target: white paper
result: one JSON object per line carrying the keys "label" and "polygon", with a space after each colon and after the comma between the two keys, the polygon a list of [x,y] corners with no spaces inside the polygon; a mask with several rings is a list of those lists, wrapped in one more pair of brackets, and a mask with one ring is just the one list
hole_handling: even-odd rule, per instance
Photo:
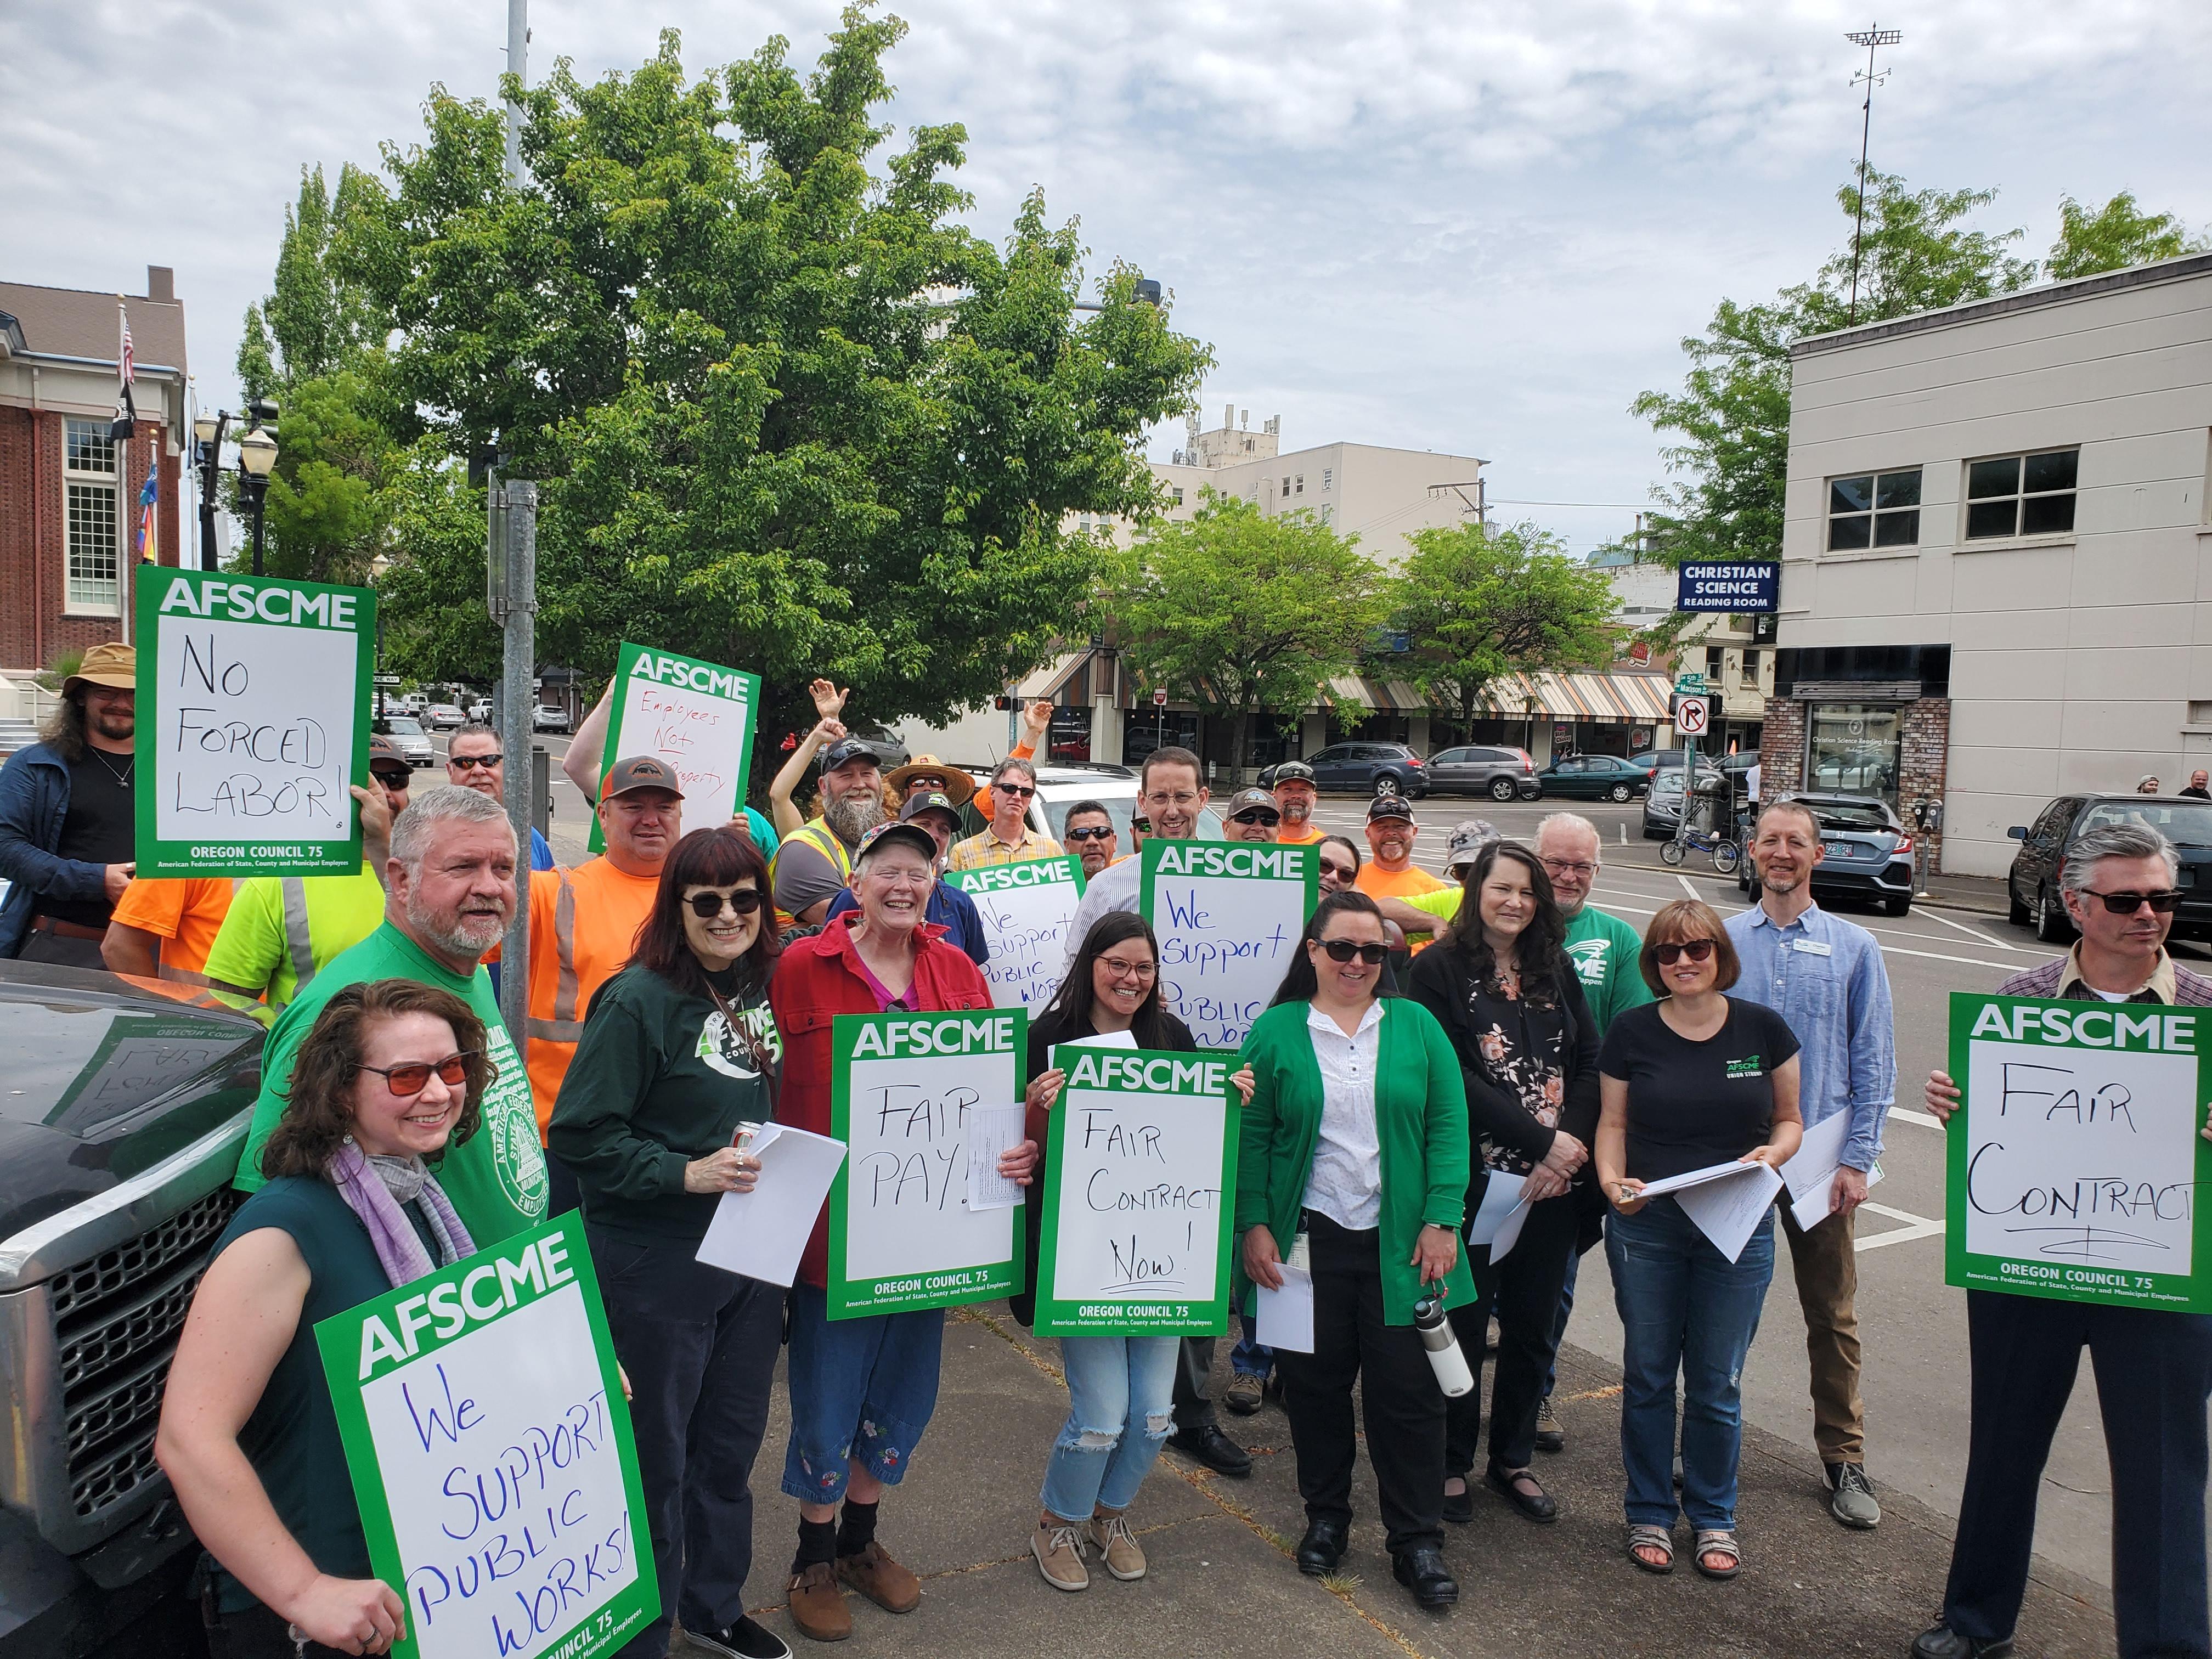
{"label": "white paper", "polygon": [[1647,1183],[1642,1189],[1643,1197],[1650,1198],[1676,1192],[1739,1174],[1750,1166],[1738,1159],[1717,1164]]}
{"label": "white paper", "polygon": [[[1021,1247],[1012,1209],[972,1210],[965,1203],[969,1162],[964,1141],[980,1111],[1003,1108],[1020,1101],[1018,1047],[1012,1041],[1013,1016],[988,1014],[962,1024],[989,1028],[991,1047],[850,1061],[849,1144],[843,1270],[848,1285],[955,1273],[1008,1261]],[[925,1013],[918,1021],[951,1022],[957,1016]]]}
{"label": "white paper", "polygon": [[1753,1232],[1764,1220],[1775,1194],[1783,1185],[1779,1174],[1764,1163],[1736,1164],[1735,1175],[1710,1180],[1676,1192],[1677,1202],[1721,1255],[1732,1263],[1737,1260]]}
{"label": "white paper", "polygon": [[[1849,1132],[1850,1113],[1840,1110],[1804,1131],[1799,1151],[1782,1164],[1779,1173],[1790,1192],[1793,1217],[1800,1229],[1809,1229],[1824,1222],[1832,1212],[1832,1190]],[[1867,1174],[1869,1188],[1879,1183],[1883,1175],[1878,1164]]]}
{"label": "white paper", "polygon": [[1483,1197],[1467,1237],[1470,1249],[1489,1246],[1489,1260],[1494,1264],[1509,1254],[1516,1242],[1531,1206],[1522,1200],[1527,1177],[1493,1170],[1490,1173]]}
{"label": "white paper", "polygon": [[1056,1057],[1058,1048],[1073,1046],[1112,1048],[1136,1049],[1139,1046],[1133,1030],[1125,1029],[1121,1030],[1073,1039],[1053,1046],[1048,1058],[1055,1067],[1060,1064]]}
{"label": "white paper", "polygon": [[1313,1286],[1310,1273],[1286,1261],[1278,1267],[1284,1284],[1279,1291],[1257,1285],[1256,1341],[1264,1347],[1310,1354],[1315,1352]]}
{"label": "white paper", "polygon": [[785,1288],[793,1284],[802,1252],[847,1152],[843,1142],[773,1122],[760,1126],[749,1150],[763,1164],[753,1191],[724,1193],[696,1255],[698,1261]]}
{"label": "white paper", "polygon": [[753,717],[750,678],[743,673],[723,670],[713,678],[730,692],[696,690],[687,684],[665,684],[653,677],[659,653],[647,653],[634,661],[629,679],[619,689],[619,721],[606,766],[641,755],[661,760],[677,772],[684,794],[683,816],[687,829],[723,824],[739,815]]}
{"label": "white paper", "polygon": [[967,1143],[969,1161],[965,1206],[970,1211],[1012,1208],[1024,1202],[1024,1187],[998,1172],[1000,1156],[1020,1146],[1025,1138],[1025,1108],[1018,1104],[1010,1107],[975,1108],[969,1112]]}

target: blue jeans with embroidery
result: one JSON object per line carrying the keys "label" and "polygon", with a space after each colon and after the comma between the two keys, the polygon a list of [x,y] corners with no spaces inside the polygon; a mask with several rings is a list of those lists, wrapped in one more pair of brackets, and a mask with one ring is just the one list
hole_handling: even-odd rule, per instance
{"label": "blue jeans with embroidery", "polygon": [[1764,1218],[1734,1264],[1723,1258],[1671,1195],[1662,1195],[1633,1215],[1608,1214],[1605,1243],[1625,1337],[1621,1441],[1627,1481],[1626,1512],[1628,1523],[1672,1526],[1678,1512],[1672,1481],[1677,1373],[1682,1379],[1681,1444],[1683,1485],[1680,1510],[1698,1530],[1733,1530],[1741,1440],[1741,1370],[1756,1333],[1774,1264],[1772,1215]]}
{"label": "blue jeans with embroidery", "polygon": [[788,1378],[792,1424],[781,1490],[801,1503],[830,1505],[843,1497],[850,1460],[888,1486],[900,1484],[934,1409],[939,1380],[944,1311],[939,1309],[830,1322],[823,1290],[802,1284],[795,1287],[790,1308]]}
{"label": "blue jeans with embroidery", "polygon": [[1170,1405],[1180,1340],[1172,1336],[1062,1338],[1060,1346],[1071,1399],[1070,1413],[1050,1453],[1041,1495],[1042,1507],[1065,1522],[1087,1521],[1098,1508],[1126,1510],[1157,1458],[1172,1425]]}

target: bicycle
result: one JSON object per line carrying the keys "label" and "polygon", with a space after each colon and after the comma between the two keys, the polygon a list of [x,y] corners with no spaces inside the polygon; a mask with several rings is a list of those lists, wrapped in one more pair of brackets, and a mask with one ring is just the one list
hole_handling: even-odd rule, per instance
{"label": "bicycle", "polygon": [[1709,854],[1716,872],[1724,875],[1734,873],[1741,860],[1741,850],[1735,841],[1719,834],[1686,828],[1674,838],[1662,844],[1660,850],[1661,861],[1670,867],[1680,867],[1691,848]]}

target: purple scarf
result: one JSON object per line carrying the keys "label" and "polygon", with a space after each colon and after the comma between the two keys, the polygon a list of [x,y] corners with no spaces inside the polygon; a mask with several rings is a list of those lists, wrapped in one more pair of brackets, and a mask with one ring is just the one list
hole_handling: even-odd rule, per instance
{"label": "purple scarf", "polygon": [[395,1289],[475,1252],[472,1240],[434,1177],[425,1172],[418,1198],[433,1234],[439,1241],[442,1262],[432,1263],[420,1237],[380,1176],[356,1143],[349,1139],[342,1146],[329,1166],[329,1177],[368,1231],[386,1276]]}

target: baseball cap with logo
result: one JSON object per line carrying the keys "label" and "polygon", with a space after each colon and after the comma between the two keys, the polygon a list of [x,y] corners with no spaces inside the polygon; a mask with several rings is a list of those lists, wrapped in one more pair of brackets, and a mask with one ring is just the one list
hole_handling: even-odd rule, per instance
{"label": "baseball cap with logo", "polygon": [[900,813],[898,822],[911,823],[927,811],[939,811],[950,817],[954,830],[958,829],[960,823],[958,811],[948,795],[942,792],[928,791],[918,794],[906,803]]}
{"label": "baseball cap with logo", "polygon": [[1402,797],[1394,794],[1383,794],[1375,797],[1366,811],[1366,821],[1370,823],[1388,819],[1397,819],[1412,822],[1414,816],[1412,807]]}
{"label": "baseball cap with logo", "polygon": [[1474,862],[1484,846],[1500,838],[1499,831],[1489,821],[1475,818],[1462,821],[1453,828],[1448,838],[1446,864],[1448,868]]}
{"label": "baseball cap with logo", "polygon": [[937,843],[927,831],[916,824],[902,822],[892,822],[877,825],[863,835],[854,854],[856,867],[869,860],[872,853],[888,843],[908,846],[920,853],[934,866],[938,854]]}
{"label": "baseball cap with logo", "polygon": [[864,761],[870,765],[880,765],[876,751],[859,739],[848,738],[833,744],[823,750],[817,760],[817,775],[826,775],[848,764]]}
{"label": "baseball cap with logo", "polygon": [[1277,764],[1273,775],[1273,786],[1279,787],[1286,782],[1303,782],[1310,786],[1316,783],[1316,775],[1312,768],[1304,762],[1297,760],[1288,760]]}
{"label": "baseball cap with logo", "polygon": [[1239,791],[1229,803],[1225,816],[1233,820],[1242,812],[1256,808],[1279,814],[1277,804],[1268,790],[1252,786]]}
{"label": "baseball cap with logo", "polygon": [[602,790],[602,799],[609,799],[644,787],[664,790],[679,799],[684,799],[678,778],[672,768],[654,756],[633,756],[618,762],[607,775]]}

